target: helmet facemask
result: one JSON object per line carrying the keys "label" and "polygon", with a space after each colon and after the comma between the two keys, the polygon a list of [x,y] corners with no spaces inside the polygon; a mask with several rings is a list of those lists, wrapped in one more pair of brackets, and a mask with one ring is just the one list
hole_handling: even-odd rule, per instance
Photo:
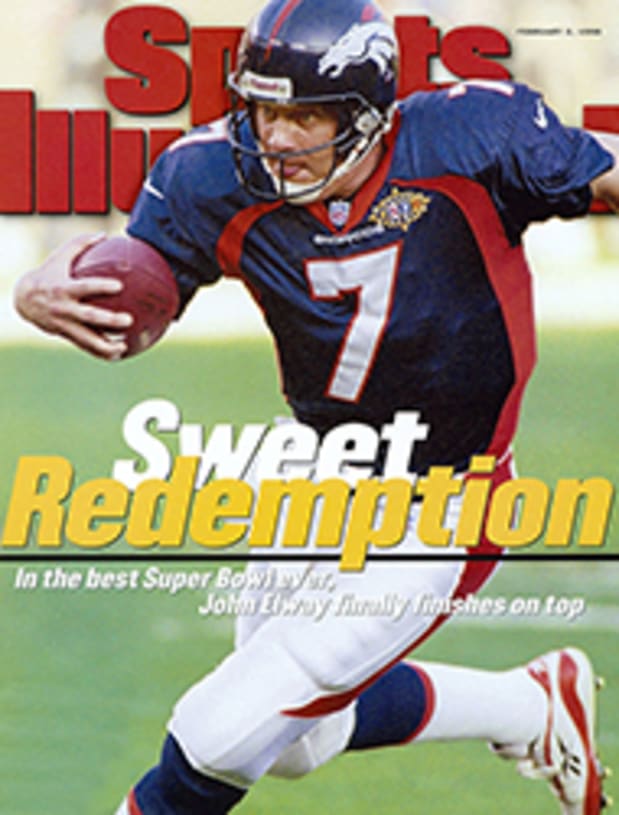
{"label": "helmet facemask", "polygon": [[[238,176],[247,190],[263,200],[285,200],[294,204],[307,204],[328,194],[328,188],[348,173],[365,158],[391,125],[391,108],[385,114],[372,107],[363,96],[353,92],[335,96],[294,97],[288,100],[249,92],[237,75],[232,75],[229,81],[233,105],[228,117],[228,131]],[[255,109],[258,102],[297,105],[318,105],[334,111],[338,129],[333,139],[308,149],[284,151],[269,151],[262,148],[255,121]],[[333,148],[333,161],[325,176],[316,181],[305,183],[294,182],[285,178],[284,167],[287,161],[316,153]],[[271,184],[266,183],[263,174],[258,171],[257,162],[270,180]],[[273,168],[274,162],[279,171]]]}

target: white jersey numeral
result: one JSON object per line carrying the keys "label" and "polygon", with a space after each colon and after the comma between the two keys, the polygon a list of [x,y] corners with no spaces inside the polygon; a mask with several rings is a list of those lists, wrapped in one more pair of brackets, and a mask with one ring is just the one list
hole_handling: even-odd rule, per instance
{"label": "white jersey numeral", "polygon": [[515,93],[515,87],[507,82],[499,80],[494,80],[475,79],[463,81],[451,86],[447,92],[448,98],[455,98],[465,95],[468,88],[475,88],[501,94],[505,96],[512,97]]}
{"label": "white jersey numeral", "polygon": [[400,244],[393,244],[388,247],[343,259],[309,260],[306,265],[306,272],[312,295],[316,299],[337,299],[345,293],[355,293],[357,297],[357,309],[346,330],[326,392],[328,396],[347,401],[355,402],[361,394],[370,372],[389,317],[400,252]]}

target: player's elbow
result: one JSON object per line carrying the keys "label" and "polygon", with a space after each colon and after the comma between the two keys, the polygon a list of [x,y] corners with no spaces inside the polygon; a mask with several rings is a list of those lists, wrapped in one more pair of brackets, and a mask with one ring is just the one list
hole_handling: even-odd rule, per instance
{"label": "player's elbow", "polygon": [[593,179],[591,183],[591,190],[595,199],[605,202],[612,209],[619,212],[619,137],[612,134],[595,134],[595,136],[603,147],[614,156],[614,164],[610,169]]}
{"label": "player's elbow", "polygon": [[[597,179],[591,185],[593,195],[595,199],[604,202],[614,211],[619,212],[619,169]],[[618,177],[614,180],[610,177],[616,173]]]}

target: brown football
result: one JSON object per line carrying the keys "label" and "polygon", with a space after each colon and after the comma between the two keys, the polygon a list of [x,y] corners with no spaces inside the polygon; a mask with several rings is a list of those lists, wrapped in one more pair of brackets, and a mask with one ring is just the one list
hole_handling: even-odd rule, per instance
{"label": "brown football", "polygon": [[71,276],[76,277],[114,277],[124,284],[119,293],[94,296],[87,301],[103,308],[118,312],[130,312],[133,317],[133,324],[122,332],[128,349],[123,356],[128,357],[138,354],[150,347],[163,335],[178,311],[179,305],[179,294],[174,276],[166,260],[155,249],[145,242],[129,236],[116,236],[101,240],[78,255],[71,268]]}

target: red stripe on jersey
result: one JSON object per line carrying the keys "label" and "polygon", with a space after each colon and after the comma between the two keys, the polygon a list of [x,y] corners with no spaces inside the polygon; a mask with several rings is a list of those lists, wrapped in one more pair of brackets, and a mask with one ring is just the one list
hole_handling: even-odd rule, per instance
{"label": "red stripe on jersey", "polygon": [[[414,640],[396,657],[381,669],[362,683],[347,691],[320,697],[301,707],[283,710],[282,714],[300,718],[309,718],[326,715],[342,709],[348,705],[379,678],[399,662],[412,650],[418,647],[427,639],[449,618],[451,614],[445,613],[437,616],[432,623],[418,638]],[[453,599],[462,598],[479,590],[490,576],[497,564],[496,560],[483,561],[472,560],[466,561],[457,584],[450,597]],[[510,457],[506,457],[497,467],[492,476],[493,489],[513,477]],[[487,551],[491,545],[484,536],[475,551]],[[499,551],[495,546],[494,551]]]}
{"label": "red stripe on jersey", "polygon": [[444,176],[433,179],[397,183],[436,191],[444,194],[456,204],[467,220],[483,257],[489,281],[499,301],[511,348],[515,374],[514,382],[501,411],[487,453],[500,459],[508,449],[515,433],[524,389],[535,364],[536,356],[531,277],[521,244],[510,246],[501,221],[487,191],[478,182],[455,176]]}
{"label": "red stripe on jersey", "polygon": [[131,790],[128,796],[128,807],[129,815],[143,815],[142,811],[139,806],[136,799],[134,790]]}
{"label": "red stripe on jersey", "polygon": [[351,209],[345,227],[338,230],[330,220],[327,207],[323,201],[319,200],[307,205],[307,208],[318,221],[333,233],[345,234],[361,223],[366,217],[370,206],[386,180],[392,160],[396,141],[400,125],[400,112],[396,110],[392,126],[383,139],[382,148],[384,152],[377,167],[356,193],[351,201]]}
{"label": "red stripe on jersey", "polygon": [[[478,562],[474,574],[468,574],[464,576],[461,587],[462,596],[476,592],[480,581],[485,582],[490,576],[495,567],[495,563],[491,560]],[[500,484],[511,479],[515,476],[513,465],[513,457],[511,451],[497,462],[492,479],[492,488],[494,489]],[[478,545],[467,547],[467,552],[482,555],[499,555],[503,550],[501,546],[491,543],[483,533]],[[481,529],[484,530],[491,503],[490,499],[486,505]],[[471,479],[488,477],[484,475],[467,473],[464,477],[465,482]],[[472,577],[472,583],[468,582]]]}
{"label": "red stripe on jersey", "polygon": [[259,218],[263,215],[282,206],[284,201],[271,202],[256,204],[240,211],[228,222],[218,239],[215,253],[217,262],[225,275],[233,277],[241,276],[239,270],[244,241],[248,231]]}
{"label": "red stripe on jersey", "polygon": [[[248,231],[259,218],[283,205],[283,201],[277,201],[260,203],[249,207],[236,214],[228,223],[220,235],[216,245],[215,253],[216,261],[226,276],[240,278],[251,293],[254,300],[266,318],[259,289],[248,281],[242,274],[240,270],[240,264],[243,251],[244,241]],[[284,378],[280,359],[278,354],[277,359],[280,384],[283,390]]]}

